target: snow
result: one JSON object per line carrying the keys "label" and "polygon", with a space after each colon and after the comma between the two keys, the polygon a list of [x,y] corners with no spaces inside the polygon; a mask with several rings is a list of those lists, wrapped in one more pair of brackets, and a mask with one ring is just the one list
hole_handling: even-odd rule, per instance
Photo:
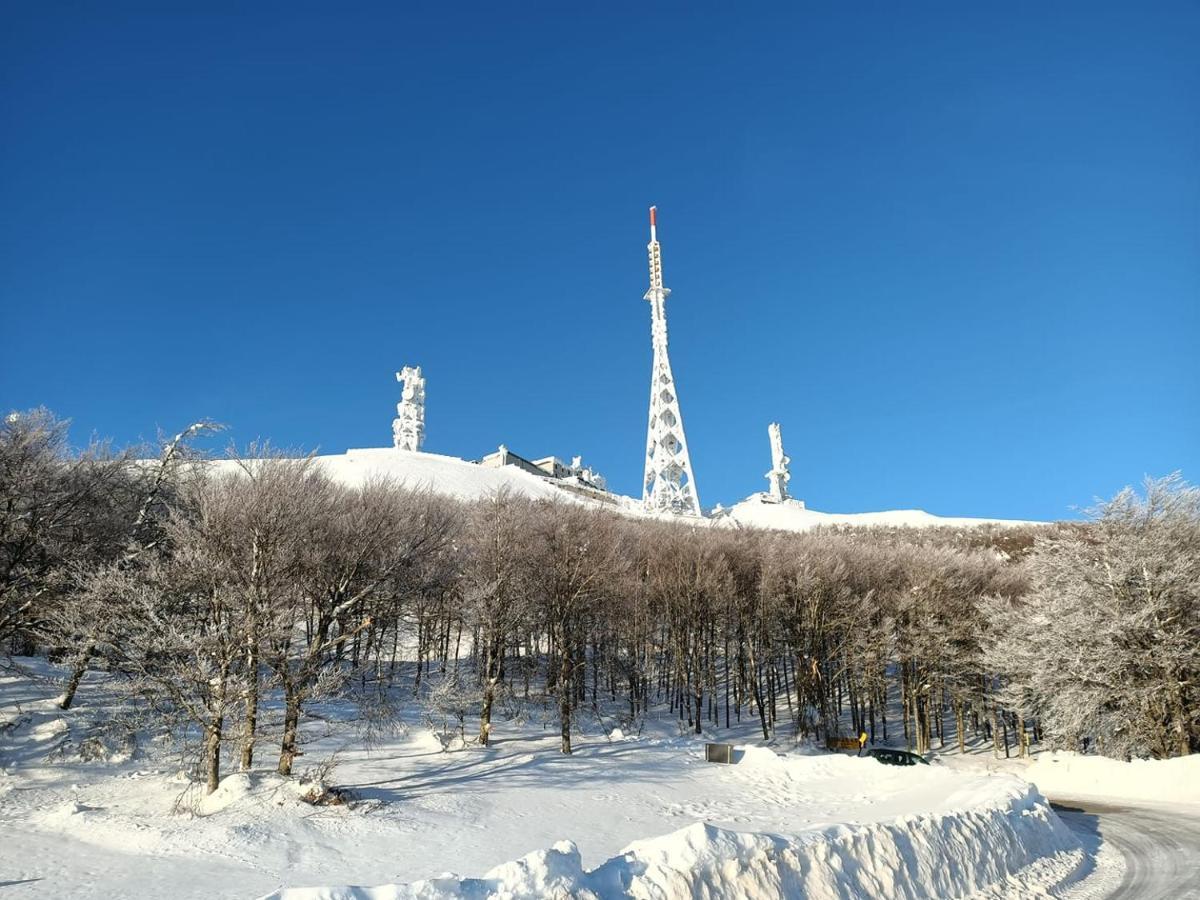
{"label": "snow", "polygon": [[1089,755],[1035,746],[1029,757],[995,758],[989,741],[978,739],[967,743],[967,753],[961,754],[950,748],[933,752],[938,764],[965,774],[987,774],[1019,777],[1033,784],[1046,796],[1055,801],[1089,800],[1112,803],[1129,802],[1140,805],[1171,805],[1193,816],[1200,816],[1200,754],[1161,760],[1139,759],[1127,762],[1096,755]]}
{"label": "snow", "polygon": [[940,526],[972,527],[988,524],[1023,525],[1032,523],[1009,520],[937,516],[919,509],[843,514],[821,512],[806,508],[804,503],[796,500],[772,501],[759,494],[750,497],[729,508],[724,514],[729,521],[745,527],[800,532],[823,526],[851,526],[864,527],[877,526],[918,528]]}
{"label": "snow", "polygon": [[[1175,803],[1200,804],[1200,754],[1163,760],[1135,760],[1127,762],[1101,757],[1061,751],[1039,754],[1024,773],[1024,777],[1037,785],[1045,794],[1058,798],[1094,798]],[[1200,807],[1194,813],[1200,816]]]}
{"label": "snow", "polygon": [[557,488],[548,480],[512,466],[487,468],[451,456],[391,449],[355,449],[341,455],[316,456],[317,463],[336,480],[350,486],[358,486],[373,478],[386,477],[413,489],[428,489],[438,494],[466,501],[480,498],[492,492],[507,488],[516,494],[533,498],[562,498],[572,496]]}
{"label": "snow", "polygon": [[239,772],[223,778],[215,792],[197,799],[192,808],[198,816],[211,816],[238,805],[246,806],[253,804],[261,806],[286,807],[303,811],[312,809],[305,798],[323,789],[323,784],[306,780],[286,777],[269,772]]}
{"label": "snow", "polygon": [[390,900],[499,897],[518,898],[557,897],[609,898],[684,897],[735,897],[758,900],[787,896],[813,898],[887,897],[892,898],[957,897],[981,894],[1000,896],[1031,887],[1026,868],[1036,869],[1040,888],[1047,891],[1069,884],[1086,863],[1081,846],[1034,789],[1015,780],[999,780],[983,789],[967,790],[959,808],[939,814],[903,817],[893,821],[857,826],[833,826],[790,835],[734,831],[699,822],[660,837],[635,841],[593,870],[585,870],[578,847],[568,840],[489,870],[482,878],[441,877],[413,883],[368,887],[282,889],[264,900]]}
{"label": "snow", "polygon": [[393,440],[395,448],[410,451],[420,451],[424,442],[425,428],[424,404],[425,400],[425,379],[422,375],[420,367],[406,367],[396,374],[397,381],[403,382],[402,399],[397,406],[397,417],[393,422]]}
{"label": "snow", "polygon": [[[505,488],[517,495],[537,499],[568,500],[616,509],[627,515],[643,515],[639,500],[612,494],[612,504],[590,499],[588,494],[572,491],[549,477],[540,477],[513,466],[489,468],[450,456],[386,448],[349,450],[344,454],[316,456],[315,460],[332,478],[348,486],[359,486],[374,478],[387,478],[415,489],[427,489],[439,494],[468,502]],[[888,526],[892,527],[975,526],[987,524],[1023,525],[1031,523],[1008,520],[942,517],[918,509],[846,514],[827,513],[809,509],[799,500],[773,501],[766,494],[755,494],[705,521],[718,526],[761,528],[801,533],[820,526]],[[228,471],[237,466],[233,461],[223,461],[217,464]]]}
{"label": "snow", "polygon": [[[1013,776],[957,772],[946,766],[900,768],[784,743],[766,747],[752,738],[758,724],[751,718],[720,737],[740,745],[737,765],[706,764],[701,738],[680,735],[673,718],[650,719],[639,727],[584,716],[573,756],[558,753],[554,710],[530,702],[515,716],[495,720],[493,747],[444,752],[418,707],[404,709],[405,729],[369,740],[352,729],[357,709],[343,700],[319,705],[300,761],[313,769],[332,757],[337,765],[325,777],[354,798],[346,805],[316,806],[304,801],[315,783],[272,775],[273,747],[264,745],[254,772],[227,774],[216,793],[204,799],[199,785],[181,773],[178,749],[143,732],[133,753],[90,755],[80,750],[122,714],[121,702],[108,676],[90,672],[70,713],[53,707],[65,672],[40,660],[20,660],[33,674],[0,671],[0,772],[0,846],[5,847],[3,879],[16,882],[6,897],[253,897],[281,891],[280,897],[470,897],[501,886],[512,896],[715,896],[776,896],[782,884],[813,896],[956,896],[979,890],[1046,889],[1073,878],[1083,854],[1035,790]],[[376,891],[304,887],[340,884],[394,885]],[[278,728],[278,709],[268,703],[263,728]],[[483,873],[482,880],[440,875]]]}

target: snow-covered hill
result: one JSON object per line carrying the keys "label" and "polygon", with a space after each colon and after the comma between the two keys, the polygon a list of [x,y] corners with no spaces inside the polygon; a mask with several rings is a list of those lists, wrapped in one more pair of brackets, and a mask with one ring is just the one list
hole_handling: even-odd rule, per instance
{"label": "snow-covered hill", "polygon": [[856,513],[830,513],[807,509],[803,503],[793,500],[777,502],[766,499],[766,495],[756,494],[719,513],[717,521],[725,517],[742,526],[788,531],[804,531],[821,526],[881,526],[918,528],[940,526],[972,527],[987,524],[1017,525],[1032,524],[1019,521],[961,517],[941,517],[919,509]]}
{"label": "snow-covered hill", "polygon": [[357,486],[372,478],[387,477],[412,488],[427,489],[439,494],[467,501],[477,499],[497,490],[506,488],[517,494],[534,498],[562,498],[569,495],[554,485],[550,479],[538,477],[516,467],[488,468],[454,457],[421,452],[388,449],[353,449],[342,455],[318,456],[317,461],[334,479],[350,486]]}
{"label": "snow-covered hill", "polygon": [[[478,499],[502,488],[536,499],[569,499],[617,508],[631,515],[644,515],[637,500],[615,494],[609,495],[611,502],[600,501],[572,489],[572,482],[537,476],[516,467],[489,468],[450,456],[385,448],[381,449],[351,449],[344,454],[316,456],[317,463],[339,482],[352,486],[360,485],[372,478],[386,477],[410,487],[428,489],[436,493],[462,500]],[[718,510],[711,520],[712,524],[801,532],[821,526],[892,526],[896,527],[971,526],[990,524],[1018,525],[1027,523],[996,519],[940,517],[921,510],[901,510],[843,514],[815,511],[796,501],[772,502],[763,494],[755,494],[731,507]]]}

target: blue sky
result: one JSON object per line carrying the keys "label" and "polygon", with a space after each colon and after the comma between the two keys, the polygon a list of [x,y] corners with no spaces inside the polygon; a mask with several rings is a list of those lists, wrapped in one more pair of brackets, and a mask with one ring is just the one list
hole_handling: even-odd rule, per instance
{"label": "blue sky", "polygon": [[1200,476],[1200,9],[1190,4],[941,4],[767,7],[612,5],[577,14],[560,4],[299,4],[5,5],[0,51],[0,406],[46,405],[74,421],[77,441],[96,431],[126,443],[206,416],[229,424],[233,438],[329,452],[389,444],[398,368],[420,363],[428,375],[427,450],[473,458],[504,444],[525,455],[580,453],[624,493],[640,493],[651,350],[645,288],[646,206],[659,205],[674,366],[701,499],[707,507],[766,488],[769,421],[781,421],[797,496],[836,512],[918,506],[940,514],[1054,518],[1150,473]]}

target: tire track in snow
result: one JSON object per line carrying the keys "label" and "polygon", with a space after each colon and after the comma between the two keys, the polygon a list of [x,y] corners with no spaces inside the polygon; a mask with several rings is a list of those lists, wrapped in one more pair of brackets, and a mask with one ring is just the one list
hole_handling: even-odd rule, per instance
{"label": "tire track in snow", "polygon": [[1088,890],[1085,882],[1083,896],[1102,896],[1124,900],[1200,900],[1200,811],[1181,807],[1131,805],[1058,798],[1052,803],[1060,818],[1074,831],[1090,852],[1095,853],[1106,842],[1120,852],[1124,862],[1124,872],[1118,885],[1111,890],[1097,889]]}

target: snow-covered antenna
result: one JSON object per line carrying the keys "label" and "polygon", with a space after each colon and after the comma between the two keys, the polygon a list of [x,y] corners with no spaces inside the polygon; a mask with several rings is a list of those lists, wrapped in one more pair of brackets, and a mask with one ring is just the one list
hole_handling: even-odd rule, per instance
{"label": "snow-covered antenna", "polygon": [[685,438],[680,408],[669,359],[665,306],[665,300],[671,291],[663,286],[661,251],[656,232],[656,206],[649,209],[650,241],[648,245],[650,286],[643,298],[651,303],[653,360],[643,498],[643,504],[648,510],[695,516],[702,515]]}
{"label": "snow-covered antenna", "polygon": [[789,499],[787,484],[790,479],[789,465],[791,460],[784,454],[781,433],[781,429],[779,423],[771,423],[768,429],[771,447],[772,463],[772,469],[765,476],[769,482],[771,498],[777,503]]}
{"label": "snow-covered antenna", "polygon": [[403,383],[401,403],[397,404],[398,417],[393,421],[394,448],[402,450],[420,451],[423,445],[425,430],[424,420],[425,388],[425,380],[419,367],[406,367],[396,374],[397,381]]}

